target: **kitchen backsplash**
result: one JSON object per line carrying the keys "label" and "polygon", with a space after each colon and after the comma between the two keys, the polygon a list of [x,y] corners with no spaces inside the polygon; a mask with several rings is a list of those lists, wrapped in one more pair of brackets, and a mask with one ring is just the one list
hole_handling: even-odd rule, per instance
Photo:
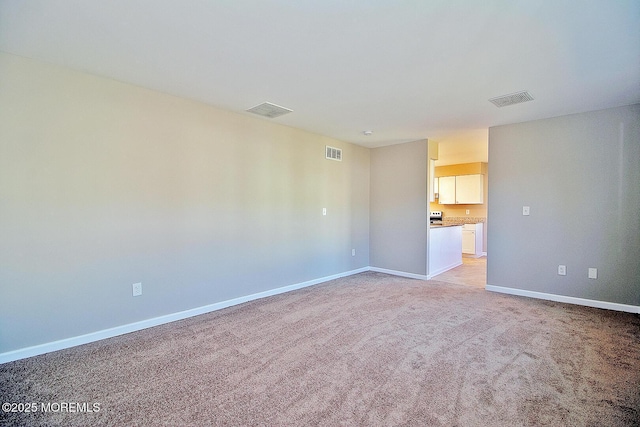
{"label": "kitchen backsplash", "polygon": [[455,217],[451,217],[443,216],[443,225],[460,225],[465,224],[482,223],[486,222],[486,217],[475,217],[467,216]]}

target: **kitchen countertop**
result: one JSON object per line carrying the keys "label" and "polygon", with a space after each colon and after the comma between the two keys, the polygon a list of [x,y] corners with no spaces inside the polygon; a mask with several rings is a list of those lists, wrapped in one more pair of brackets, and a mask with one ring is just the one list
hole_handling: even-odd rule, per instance
{"label": "kitchen countertop", "polygon": [[430,224],[430,228],[438,228],[455,227],[460,227],[463,225],[457,224],[446,224],[448,225],[442,224]]}

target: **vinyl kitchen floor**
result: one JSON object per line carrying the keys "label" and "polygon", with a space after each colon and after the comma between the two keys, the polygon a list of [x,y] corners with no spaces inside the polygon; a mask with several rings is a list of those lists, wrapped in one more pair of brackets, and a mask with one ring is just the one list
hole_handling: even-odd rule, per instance
{"label": "vinyl kitchen floor", "polygon": [[433,280],[437,280],[452,283],[467,285],[484,289],[486,284],[486,258],[485,256],[478,258],[466,257],[462,257],[463,265],[457,267],[433,277]]}

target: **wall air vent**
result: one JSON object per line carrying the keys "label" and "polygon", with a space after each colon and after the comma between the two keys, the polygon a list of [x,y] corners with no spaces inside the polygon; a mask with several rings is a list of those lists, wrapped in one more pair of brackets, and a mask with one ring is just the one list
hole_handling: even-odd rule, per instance
{"label": "wall air vent", "polygon": [[272,118],[278,117],[288,113],[292,112],[292,110],[284,107],[273,104],[268,102],[264,102],[245,111],[265,117]]}
{"label": "wall air vent", "polygon": [[338,161],[342,161],[342,149],[337,148],[328,146],[326,146],[326,156],[325,154],[326,159],[334,160]]}
{"label": "wall air vent", "polygon": [[512,94],[496,97],[488,100],[498,107],[508,106],[524,102],[530,101],[534,99],[527,91],[516,92]]}

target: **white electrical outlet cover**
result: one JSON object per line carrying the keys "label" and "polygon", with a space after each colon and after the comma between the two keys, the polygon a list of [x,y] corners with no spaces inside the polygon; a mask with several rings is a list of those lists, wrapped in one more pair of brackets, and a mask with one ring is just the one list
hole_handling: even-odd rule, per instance
{"label": "white electrical outlet cover", "polygon": [[597,279],[597,268],[588,268],[588,278],[591,279]]}
{"label": "white electrical outlet cover", "polygon": [[558,268],[558,275],[566,276],[566,266],[564,265],[559,265]]}
{"label": "white electrical outlet cover", "polygon": [[132,285],[132,287],[133,297],[142,295],[142,283],[136,283]]}
{"label": "white electrical outlet cover", "polygon": [[523,206],[522,210],[522,214],[523,216],[527,216],[530,215],[530,207],[528,206]]}

